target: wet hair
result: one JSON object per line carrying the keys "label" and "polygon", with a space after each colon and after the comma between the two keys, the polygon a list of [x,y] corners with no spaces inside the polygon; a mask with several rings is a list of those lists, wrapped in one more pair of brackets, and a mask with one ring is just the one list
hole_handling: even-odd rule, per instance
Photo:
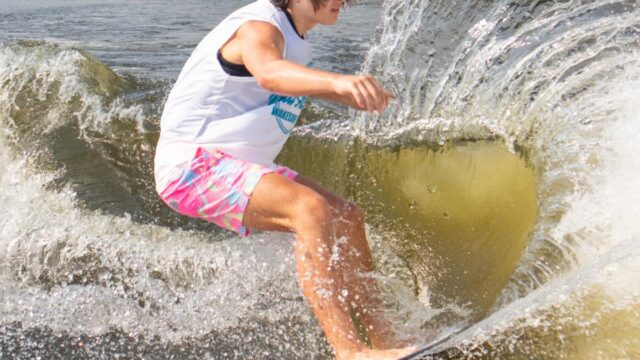
{"label": "wet hair", "polygon": [[[283,10],[285,10],[290,0],[270,0],[273,5]],[[316,11],[320,8],[322,4],[327,2],[329,0],[311,0],[313,6]],[[344,0],[344,4],[354,5],[356,1],[357,0]]]}

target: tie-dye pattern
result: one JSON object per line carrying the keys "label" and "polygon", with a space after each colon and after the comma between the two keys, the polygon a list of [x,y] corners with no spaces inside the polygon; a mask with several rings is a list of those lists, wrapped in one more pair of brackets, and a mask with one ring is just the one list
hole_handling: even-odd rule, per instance
{"label": "tie-dye pattern", "polygon": [[277,165],[272,169],[268,167],[245,161],[219,151],[212,151],[198,148],[195,156],[179,177],[170,183],[160,194],[164,202],[177,212],[188,216],[201,218],[214,223],[223,228],[234,231],[246,237],[251,231],[242,225],[243,215],[252,192],[262,176],[268,173],[275,172],[294,180],[297,175],[295,171],[283,166]]}

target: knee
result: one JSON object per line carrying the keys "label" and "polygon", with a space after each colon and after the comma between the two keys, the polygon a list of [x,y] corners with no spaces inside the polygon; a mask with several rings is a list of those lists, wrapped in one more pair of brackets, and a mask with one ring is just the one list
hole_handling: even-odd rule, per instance
{"label": "knee", "polygon": [[341,220],[354,224],[358,224],[364,222],[364,216],[362,211],[357,205],[353,203],[348,201],[344,201],[340,207],[340,216]]}
{"label": "knee", "polygon": [[315,225],[320,226],[329,226],[332,220],[331,207],[327,200],[322,196],[314,191],[307,191],[298,196],[294,205],[295,219],[295,223],[299,226],[307,228],[307,227]]}

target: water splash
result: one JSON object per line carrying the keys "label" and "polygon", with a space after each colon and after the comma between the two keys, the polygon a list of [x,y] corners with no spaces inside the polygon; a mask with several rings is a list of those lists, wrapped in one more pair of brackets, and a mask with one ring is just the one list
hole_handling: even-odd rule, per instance
{"label": "water splash", "polygon": [[[492,356],[498,356],[559,357],[571,353],[565,347],[553,348],[535,340],[541,327],[523,326],[534,330],[518,335],[519,324],[549,321],[562,345],[581,343],[579,329],[592,329],[585,324],[574,324],[578,331],[563,335],[559,318],[594,316],[597,328],[603,328],[609,305],[589,309],[589,295],[609,287],[609,280],[587,281],[581,274],[583,269],[616,267],[617,274],[628,282],[632,295],[639,286],[633,282],[635,251],[620,265],[600,261],[607,254],[635,246],[640,231],[635,222],[640,212],[637,196],[637,145],[634,140],[639,128],[637,90],[640,73],[639,10],[637,1],[561,1],[517,2],[508,0],[490,3],[470,2],[418,1],[403,9],[400,1],[385,2],[382,28],[362,70],[378,76],[385,86],[398,91],[399,100],[382,115],[361,114],[354,116],[354,132],[377,145],[392,137],[395,144],[420,143],[438,144],[449,139],[502,139],[512,150],[523,154],[534,169],[538,180],[538,222],[519,266],[493,308],[497,322],[489,321],[482,331],[486,337],[475,337],[473,328],[455,340],[467,339],[465,357],[482,359],[493,346],[499,348]],[[614,315],[618,327],[630,332],[638,313],[637,301],[631,297],[608,296],[604,302],[630,316],[630,324]],[[553,279],[563,278],[574,288],[558,308],[534,304],[538,291],[557,295],[564,292]],[[619,346],[630,354],[637,354],[638,342],[620,340]],[[503,332],[524,341],[521,347],[496,334]],[[604,354],[617,354],[598,340]],[[529,304],[530,308],[509,307],[513,302]],[[503,329],[491,332],[492,327]]]}

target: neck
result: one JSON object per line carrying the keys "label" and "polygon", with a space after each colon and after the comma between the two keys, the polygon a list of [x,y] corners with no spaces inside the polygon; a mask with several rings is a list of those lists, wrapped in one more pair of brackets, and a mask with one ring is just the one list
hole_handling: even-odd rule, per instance
{"label": "neck", "polygon": [[285,10],[291,15],[291,16],[297,30],[302,36],[306,37],[306,33],[318,24],[312,19],[303,15],[300,11],[297,11],[290,7]]}

